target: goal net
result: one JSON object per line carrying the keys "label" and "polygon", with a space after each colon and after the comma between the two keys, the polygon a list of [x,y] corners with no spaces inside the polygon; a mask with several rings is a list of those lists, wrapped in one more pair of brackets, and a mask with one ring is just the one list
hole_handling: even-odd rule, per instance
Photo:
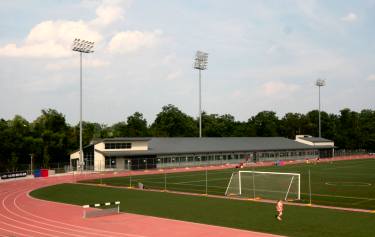
{"label": "goal net", "polygon": [[240,171],[232,173],[232,174],[226,190],[225,195],[230,196],[232,195],[235,196],[251,198],[271,199],[272,200],[300,200],[300,174],[296,173],[265,172],[257,171]]}

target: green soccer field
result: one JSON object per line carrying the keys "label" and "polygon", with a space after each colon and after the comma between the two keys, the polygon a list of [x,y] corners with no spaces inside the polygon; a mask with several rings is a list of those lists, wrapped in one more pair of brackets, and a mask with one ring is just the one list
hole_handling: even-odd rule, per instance
{"label": "green soccer field", "polygon": [[275,217],[275,207],[273,203],[263,203],[244,200],[235,200],[219,198],[212,198],[208,196],[200,196],[182,195],[165,192],[152,192],[133,189],[114,188],[102,186],[95,186],[80,184],[60,184],[39,189],[29,193],[33,197],[52,201],[83,205],[93,203],[101,203],[109,201],[121,201],[120,212],[132,213],[207,224],[249,230],[276,234],[285,236],[306,237],[354,237],[373,236],[373,228],[375,224],[375,214],[369,213],[360,213],[303,206],[284,206],[283,222],[279,222]]}
{"label": "green soccer field", "polygon": [[[313,204],[364,209],[375,210],[375,159],[363,159],[365,160],[339,161],[330,163],[306,164],[251,168],[257,171],[285,172],[290,173],[299,173],[301,176],[301,199],[299,202],[306,203],[310,203],[310,197]],[[100,183],[113,186],[136,187],[140,181],[147,188],[196,193],[203,194],[224,195],[230,178],[233,172],[237,172],[239,169],[226,169],[224,170],[213,170],[194,172],[170,173],[166,173],[151,175],[120,177],[82,181],[88,183]],[[285,192],[286,194],[289,185],[285,185]],[[310,183],[309,180],[309,172],[310,174]]]}

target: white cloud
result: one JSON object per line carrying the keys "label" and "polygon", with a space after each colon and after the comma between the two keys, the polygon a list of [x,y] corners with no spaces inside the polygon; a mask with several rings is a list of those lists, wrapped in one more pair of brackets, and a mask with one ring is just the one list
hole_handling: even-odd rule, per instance
{"label": "white cloud", "polygon": [[24,44],[23,46],[17,47],[17,45],[13,43],[8,44],[0,48],[0,56],[17,57],[25,57],[42,58],[46,57],[50,58],[54,58],[65,57],[71,55],[71,52],[67,48],[62,46],[62,45],[52,41],[43,42],[30,44]]}
{"label": "white cloud", "polygon": [[[72,41],[76,38],[82,38],[89,41],[94,41],[97,45],[104,40],[102,34],[110,25],[114,25],[115,23],[124,19],[124,8],[130,6],[131,1],[125,0],[120,0],[108,1],[104,0],[96,9],[96,19],[86,21],[80,20],[76,21],[58,20],[50,20],[41,22],[33,27],[21,44],[11,43],[0,46],[0,56],[13,57],[36,58],[62,58],[74,55],[71,49]],[[114,53],[123,53],[132,52],[144,48],[151,48],[157,44],[162,33],[160,30],[146,32],[138,31],[125,31],[117,33],[111,38],[107,48],[107,52]],[[57,70],[70,66],[64,65],[47,65],[48,69]],[[92,66],[103,66],[101,61]]]}
{"label": "white cloud", "polygon": [[108,45],[108,51],[112,53],[126,53],[136,51],[143,48],[150,48],[156,45],[160,39],[162,33],[159,29],[151,32],[131,31],[120,32],[115,35],[111,40]]}
{"label": "white cloud", "polygon": [[244,96],[244,93],[241,91],[243,90],[237,89],[233,91],[232,90],[231,96],[235,98],[240,98]]}
{"label": "white cloud", "polygon": [[57,58],[66,57],[72,55],[71,46],[74,38],[84,38],[91,41],[99,42],[102,38],[100,33],[90,28],[87,23],[80,21],[44,21],[33,27],[24,42],[24,43],[18,46],[14,43],[8,44],[0,48],[0,55],[14,57]]}
{"label": "white cloud", "polygon": [[41,22],[32,28],[26,38],[21,44],[9,43],[3,46],[0,46],[0,56],[17,57],[46,58],[59,58],[71,56],[72,54],[71,48],[72,42],[75,38],[81,38],[98,43],[103,38],[99,30],[102,26],[107,26],[115,22],[123,19],[124,10],[119,5],[120,1],[103,1],[96,9],[96,19],[89,21],[84,21],[80,20],[76,21],[58,20],[50,20]]}
{"label": "white cloud", "polygon": [[170,73],[166,76],[166,80],[175,80],[181,77],[182,76],[181,71],[175,71]]}
{"label": "white cloud", "polygon": [[280,46],[275,44],[273,45],[267,49],[266,53],[268,54],[272,54],[280,49]]}
{"label": "white cloud", "polygon": [[342,21],[349,22],[353,22],[357,20],[358,18],[356,14],[352,13],[348,13],[347,15],[341,18]]}
{"label": "white cloud", "polygon": [[[124,20],[124,5],[130,5],[130,2],[124,3],[124,1],[106,1],[101,4],[101,5],[97,7],[96,12],[97,17],[91,22],[92,25],[101,27],[106,26],[118,21]],[[121,7],[120,3],[122,3]]]}
{"label": "white cloud", "polygon": [[369,81],[375,81],[375,74],[372,74],[368,76],[367,79]]}
{"label": "white cloud", "polygon": [[264,94],[270,96],[277,95],[281,95],[290,93],[296,91],[299,87],[298,85],[294,84],[289,84],[278,81],[271,81],[262,85],[261,88]]}

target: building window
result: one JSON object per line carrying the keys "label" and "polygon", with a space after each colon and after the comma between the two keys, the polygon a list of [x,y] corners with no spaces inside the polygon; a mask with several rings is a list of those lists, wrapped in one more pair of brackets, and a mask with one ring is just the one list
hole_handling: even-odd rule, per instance
{"label": "building window", "polygon": [[112,157],[106,157],[105,160],[105,168],[116,168],[116,158]]}
{"label": "building window", "polygon": [[131,149],[132,145],[131,147],[131,143],[105,143],[105,149]]}

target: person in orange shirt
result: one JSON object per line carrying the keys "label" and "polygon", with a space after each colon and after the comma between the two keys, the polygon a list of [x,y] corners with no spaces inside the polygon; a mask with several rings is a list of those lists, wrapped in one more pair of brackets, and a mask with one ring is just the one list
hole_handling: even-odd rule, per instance
{"label": "person in orange shirt", "polygon": [[276,218],[280,221],[282,220],[281,215],[282,217],[283,211],[283,202],[280,200],[278,200],[276,204],[276,209],[277,213]]}

